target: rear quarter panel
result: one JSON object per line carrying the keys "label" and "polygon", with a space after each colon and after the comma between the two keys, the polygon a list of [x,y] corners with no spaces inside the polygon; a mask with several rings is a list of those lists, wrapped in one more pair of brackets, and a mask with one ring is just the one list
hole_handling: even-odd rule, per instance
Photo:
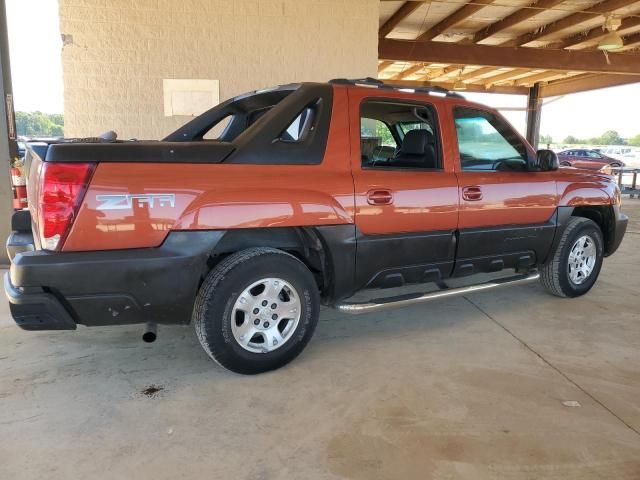
{"label": "rear quarter panel", "polygon": [[[153,247],[159,246],[171,230],[207,230],[349,224],[353,223],[354,195],[349,160],[348,118],[346,92],[337,88],[334,93],[332,117],[324,159],[319,165],[189,164],[117,163],[100,163],[96,169],[68,238],[63,247],[63,251],[79,251]],[[100,210],[96,196],[114,194],[174,194],[176,201],[174,207],[157,205],[152,208],[136,205],[122,210]]]}

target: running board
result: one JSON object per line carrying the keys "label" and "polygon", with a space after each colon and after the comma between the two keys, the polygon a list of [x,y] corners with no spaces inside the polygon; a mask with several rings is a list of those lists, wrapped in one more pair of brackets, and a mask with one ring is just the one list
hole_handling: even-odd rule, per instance
{"label": "running board", "polygon": [[376,299],[363,303],[349,303],[345,302],[336,304],[335,308],[343,313],[354,314],[359,314],[382,311],[389,309],[424,303],[434,300],[451,297],[488,290],[500,287],[517,285],[527,283],[538,280],[541,275],[537,272],[524,275],[518,275],[495,280],[475,285],[449,289],[444,289],[437,291],[423,294],[407,295],[380,299]]}

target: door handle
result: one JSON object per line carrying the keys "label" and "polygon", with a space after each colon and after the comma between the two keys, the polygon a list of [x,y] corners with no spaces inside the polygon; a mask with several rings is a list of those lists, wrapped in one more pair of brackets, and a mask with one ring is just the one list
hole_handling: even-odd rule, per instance
{"label": "door handle", "polygon": [[467,186],[462,189],[462,196],[464,200],[469,201],[477,201],[482,200],[483,196],[482,192],[481,187],[477,186]]}
{"label": "door handle", "polygon": [[367,202],[371,205],[388,205],[393,203],[393,195],[391,191],[387,189],[374,189],[367,192]]}

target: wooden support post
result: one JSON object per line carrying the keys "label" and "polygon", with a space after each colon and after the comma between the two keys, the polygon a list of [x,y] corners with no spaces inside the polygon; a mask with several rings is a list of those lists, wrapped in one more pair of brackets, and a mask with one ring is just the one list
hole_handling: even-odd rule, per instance
{"label": "wooden support post", "polygon": [[[15,130],[15,124],[13,108],[8,39],[5,0],[0,0],[0,241],[3,245],[10,231],[10,217],[13,212],[12,205],[13,194],[10,181],[10,161],[17,156],[17,146]],[[0,251],[0,264],[8,264],[8,257],[3,247]]]}
{"label": "wooden support post", "polygon": [[539,137],[540,129],[541,109],[542,102],[539,95],[539,83],[535,83],[529,90],[527,109],[526,122],[527,127],[526,134],[527,141],[536,149],[538,149]]}

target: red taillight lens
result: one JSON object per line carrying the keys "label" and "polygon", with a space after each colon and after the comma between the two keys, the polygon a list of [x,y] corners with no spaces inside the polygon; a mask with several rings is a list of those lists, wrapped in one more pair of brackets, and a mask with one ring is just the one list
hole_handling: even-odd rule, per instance
{"label": "red taillight lens", "polygon": [[78,209],[82,200],[95,165],[91,163],[52,163],[44,162],[41,167],[39,197],[39,229],[42,249],[57,250],[61,248],[68,234]]}

